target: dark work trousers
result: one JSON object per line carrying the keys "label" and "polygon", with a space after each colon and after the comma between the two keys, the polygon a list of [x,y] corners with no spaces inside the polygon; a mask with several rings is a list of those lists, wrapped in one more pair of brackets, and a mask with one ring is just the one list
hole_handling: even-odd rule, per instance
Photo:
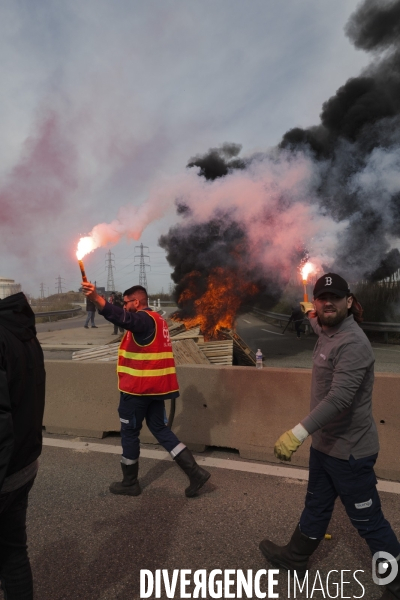
{"label": "dark work trousers", "polygon": [[163,400],[152,400],[144,396],[136,396],[122,392],[120,393],[120,402],[118,410],[121,423],[121,441],[123,453],[123,457],[132,460],[138,459],[140,453],[139,442],[139,434],[142,427],[142,423],[144,418],[150,431],[161,445],[169,452],[175,449],[181,442],[166,424],[167,421],[164,402]]}
{"label": "dark work trousers", "polygon": [[378,454],[357,460],[350,456],[349,460],[342,460],[318,451],[311,447],[310,451],[309,474],[309,480],[304,509],[300,519],[300,530],[308,537],[322,539],[327,529],[333,511],[335,500],[339,496],[352,524],[366,541],[373,555],[376,551],[387,551],[397,558],[400,553],[400,545],[388,521],[384,518],[378,493],[376,487],[377,480],[373,469]]}
{"label": "dark work trousers", "polygon": [[26,515],[28,503],[28,495],[34,480],[32,480],[20,488],[14,491],[0,495],[0,576],[1,586],[6,600],[33,600],[33,586],[31,569],[27,549],[26,522]]}
{"label": "dark work trousers", "polygon": [[303,320],[295,320],[294,323],[297,337],[300,337],[301,335],[301,329],[303,322]]}

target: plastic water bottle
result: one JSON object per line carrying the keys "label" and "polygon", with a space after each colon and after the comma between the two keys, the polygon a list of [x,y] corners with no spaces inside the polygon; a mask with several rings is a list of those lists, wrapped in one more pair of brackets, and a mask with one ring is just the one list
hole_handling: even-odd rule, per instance
{"label": "plastic water bottle", "polygon": [[261,369],[263,366],[263,357],[262,353],[260,349],[258,349],[256,355],[256,367],[257,369]]}

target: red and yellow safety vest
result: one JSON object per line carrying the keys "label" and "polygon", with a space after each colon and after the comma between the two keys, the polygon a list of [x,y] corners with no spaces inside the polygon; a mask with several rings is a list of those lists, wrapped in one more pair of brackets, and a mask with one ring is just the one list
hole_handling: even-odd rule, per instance
{"label": "red and yellow safety vest", "polygon": [[153,341],[144,345],[137,344],[131,331],[126,331],[119,348],[117,370],[119,382],[119,390],[134,395],[162,395],[179,390],[171,342],[167,323],[157,312],[146,311],[155,323],[155,335]]}

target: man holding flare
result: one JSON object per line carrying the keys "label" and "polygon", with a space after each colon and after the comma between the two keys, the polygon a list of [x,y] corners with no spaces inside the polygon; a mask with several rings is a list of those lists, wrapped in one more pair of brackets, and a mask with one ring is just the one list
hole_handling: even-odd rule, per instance
{"label": "man holding flare", "polygon": [[[289,543],[283,548],[266,539],[260,543],[260,549],[268,561],[304,577],[307,568],[308,560],[325,535],[334,507],[335,500],[339,496],[352,523],[367,543],[373,555],[379,552],[390,553],[398,562],[400,558],[400,543],[382,512],[374,469],[379,449],[378,433],[372,414],[372,393],[374,377],[374,357],[370,342],[358,324],[362,319],[362,309],[343,278],[334,273],[328,273],[317,280],[313,291],[314,303],[302,302],[302,307],[318,337],[314,351],[311,390],[311,412],[298,424],[279,438],[274,447],[275,456],[287,462],[308,436],[312,435],[309,464],[309,479],[304,511]],[[386,585],[385,599],[400,598],[400,568],[395,579]]]}
{"label": "man holding flare", "polygon": [[165,424],[165,415],[164,400],[179,397],[179,389],[167,323],[159,314],[149,308],[146,289],[138,285],[131,287],[123,293],[123,307],[111,304],[98,294],[93,284],[83,281],[82,286],[84,295],[95,304],[100,314],[116,326],[126,330],[119,348],[117,369],[120,394],[119,414],[121,425],[121,441],[123,453],[121,459],[123,481],[110,484],[110,491],[115,494],[138,496],[141,492],[138,479],[139,456],[140,452],[139,435],[144,418],[150,431],[168,452],[189,478],[190,484],[185,491],[186,497],[192,497],[205,483],[211,475],[199,466],[189,450]]}

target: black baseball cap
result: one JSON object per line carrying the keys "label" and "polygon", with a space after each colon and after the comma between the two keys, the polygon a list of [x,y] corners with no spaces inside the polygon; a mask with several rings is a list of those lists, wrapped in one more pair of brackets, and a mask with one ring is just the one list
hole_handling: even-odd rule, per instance
{"label": "black baseball cap", "polygon": [[340,276],[334,273],[327,273],[318,279],[314,287],[313,293],[314,299],[325,293],[332,293],[342,298],[350,294],[349,284]]}

